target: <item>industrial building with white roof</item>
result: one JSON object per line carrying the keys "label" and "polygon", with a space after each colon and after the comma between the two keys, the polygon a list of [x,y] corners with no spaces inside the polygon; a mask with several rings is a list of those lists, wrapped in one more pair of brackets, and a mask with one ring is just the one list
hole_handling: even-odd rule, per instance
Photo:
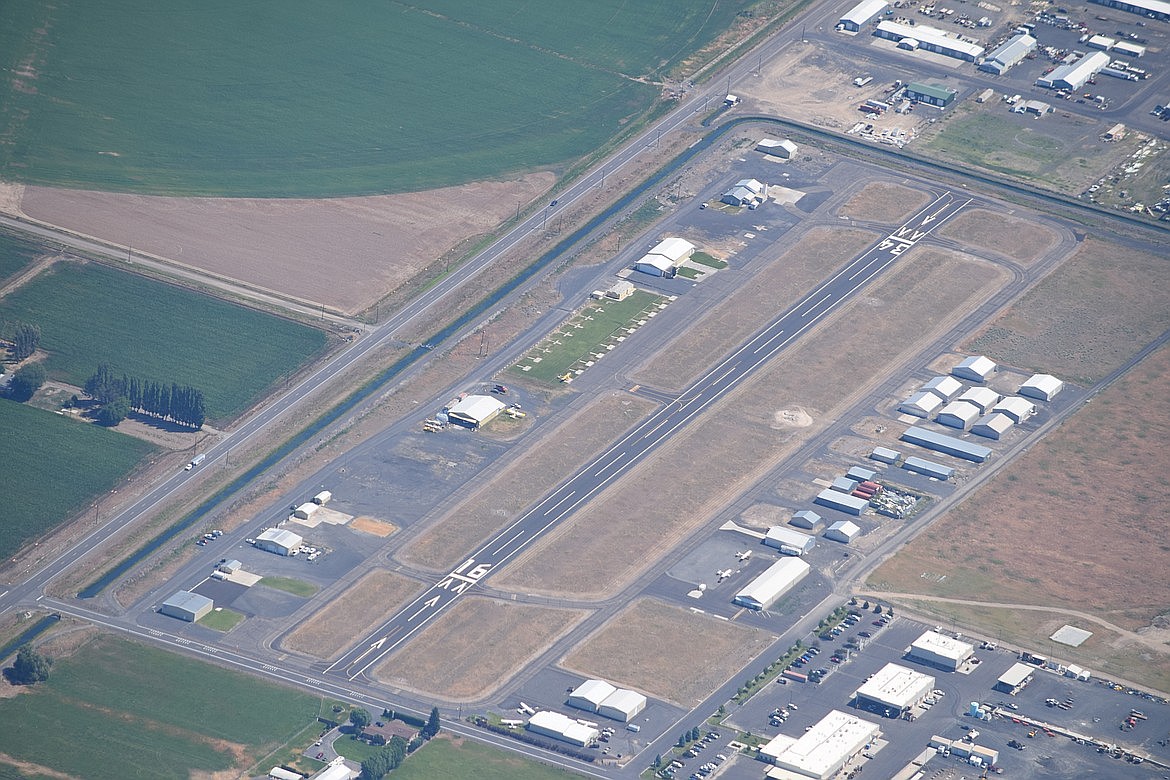
{"label": "industrial building with white roof", "polygon": [[997,412],[993,412],[979,419],[971,428],[971,432],[976,435],[995,440],[999,439],[1004,435],[1014,426],[1015,422],[1012,418],[1005,414]]}
{"label": "industrial building with white roof", "polygon": [[773,780],[794,780],[798,778],[812,778],[826,780],[836,775],[849,761],[881,735],[881,728],[877,724],[838,710],[832,710],[797,739],[781,734],[760,748],[759,753],[762,759],[776,766],[766,775]]}
{"label": "industrial building with white roof", "polygon": [[979,386],[981,387],[973,387],[967,390],[959,396],[958,400],[971,403],[978,407],[982,413],[986,413],[997,403],[1002,399],[1001,395],[989,387]]}
{"label": "industrial building with white roof", "polygon": [[809,564],[800,558],[786,557],[773,564],[745,587],[737,593],[732,601],[738,605],[757,610],[765,610],[771,607],[777,600],[794,587],[808,574],[811,568]]}
{"label": "industrial building with white roof", "polygon": [[889,717],[898,717],[920,703],[935,687],[935,677],[894,663],[888,663],[855,691],[854,696],[856,706],[876,711],[885,714]]}
{"label": "industrial building with white roof", "polygon": [[1054,89],[1079,90],[1095,75],[1110,64],[1111,60],[1110,55],[1104,52],[1098,51],[1090,54],[1073,63],[1057,67],[1050,73],[1040,77],[1036,82],[1037,86]]}
{"label": "industrial building with white roof", "polygon": [[1010,396],[1003,399],[991,409],[995,412],[1005,414],[1018,424],[1023,422],[1035,414],[1036,408],[1034,404],[1021,397],[1015,396]]}
{"label": "industrial building with white roof", "polygon": [[844,31],[857,32],[876,17],[887,9],[889,4],[884,0],[862,0],[840,18],[838,24]]}
{"label": "industrial building with white roof", "polygon": [[861,533],[861,529],[857,524],[847,520],[841,520],[831,525],[823,534],[825,538],[845,544],[849,544]]}
{"label": "industrial building with white roof", "polygon": [[1090,0],[1090,1],[1104,6],[1142,15],[1151,18],[1155,18],[1164,21],[1170,20],[1170,3],[1163,0]]}
{"label": "industrial building with white roof", "polygon": [[957,671],[974,653],[973,645],[935,631],[927,631],[911,644],[907,656],[912,659],[949,671]]}
{"label": "industrial building with white roof", "polygon": [[996,75],[1001,75],[1022,60],[1037,47],[1037,39],[1026,33],[1021,32],[1014,36],[990,53],[987,57],[979,66],[979,70],[992,73]]}
{"label": "industrial building with white roof", "polygon": [[951,36],[943,30],[925,25],[910,25],[885,20],[878,23],[875,35],[901,43],[906,42],[906,48],[917,48],[972,62],[984,54],[984,47]]}
{"label": "industrial building with white roof", "polygon": [[159,613],[189,622],[195,622],[211,612],[214,606],[213,600],[203,595],[187,591],[179,591],[163,602],[159,609]]}

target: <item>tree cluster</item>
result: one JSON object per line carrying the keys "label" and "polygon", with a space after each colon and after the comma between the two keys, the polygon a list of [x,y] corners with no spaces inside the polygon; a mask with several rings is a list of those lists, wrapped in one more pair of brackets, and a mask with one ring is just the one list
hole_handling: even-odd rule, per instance
{"label": "tree cluster", "polygon": [[361,780],[381,780],[389,773],[401,765],[406,756],[407,746],[404,740],[400,737],[394,735],[383,749],[361,762]]}
{"label": "tree cluster", "polygon": [[[203,394],[197,388],[144,380],[124,374],[116,376],[104,362],[98,368],[97,372],[86,381],[84,389],[87,394],[102,404],[103,408],[99,415],[99,422],[110,425],[117,424],[131,410],[166,420],[198,430],[203,426],[206,418]],[[125,407],[117,406],[107,412],[107,408],[119,399],[126,399]]]}
{"label": "tree cluster", "polygon": [[21,323],[17,327],[13,336],[13,346],[12,351],[15,361],[21,361],[32,355],[40,344],[41,332],[38,326],[27,323]]}
{"label": "tree cluster", "polygon": [[47,377],[45,369],[40,363],[29,363],[17,370],[10,381],[8,393],[10,399],[22,402],[30,400],[35,393],[44,383]]}
{"label": "tree cluster", "polygon": [[439,711],[437,707],[433,707],[427,722],[420,732],[420,736],[425,740],[429,740],[438,734],[441,728]]}
{"label": "tree cluster", "polygon": [[9,679],[16,684],[29,685],[48,680],[52,659],[33,650],[30,645],[24,644],[19,650],[13,666],[7,671]]}

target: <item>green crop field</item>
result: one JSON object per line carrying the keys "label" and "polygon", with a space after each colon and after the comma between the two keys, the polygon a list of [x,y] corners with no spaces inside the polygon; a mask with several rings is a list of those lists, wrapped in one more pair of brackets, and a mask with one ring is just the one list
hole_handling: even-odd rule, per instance
{"label": "green crop field", "polygon": [[87,780],[119,780],[132,777],[189,780],[192,770],[223,771],[236,766],[236,758],[222,741],[241,747],[251,761],[287,742],[315,718],[320,699],[159,650],[103,635],[81,648],[76,655],[55,661],[50,679],[13,698],[0,699],[0,753]]}
{"label": "green crop field", "polygon": [[37,257],[49,252],[44,246],[0,230],[0,286],[29,266]]}
{"label": "green crop field", "polygon": [[46,364],[50,377],[79,386],[105,361],[118,373],[202,389],[209,419],[224,420],[237,416],[283,375],[288,375],[323,349],[327,338],[323,331],[146,278],[97,265],[59,264],[0,300],[0,319],[34,322],[42,329],[41,348],[51,353]]}
{"label": "green crop field", "polygon": [[344,3],[324,7],[310,0],[190,3],[180,9],[148,1],[16,0],[0,5],[0,64],[7,75],[0,87],[0,178],[60,186],[159,193],[276,196],[323,196],[422,190],[564,163],[590,153],[655,105],[663,75],[728,28],[737,15],[757,1],[663,0],[528,3],[524,0],[434,0],[422,4]]}
{"label": "green crop field", "polygon": [[591,301],[576,312],[509,370],[515,376],[551,383],[567,372],[574,373],[585,369],[588,363],[596,360],[596,355],[615,347],[637,327],[638,321],[653,315],[665,304],[662,296],[639,290],[623,301],[607,299]]}
{"label": "green crop field", "polygon": [[433,780],[437,778],[475,778],[479,780],[567,780],[581,776],[562,769],[522,758],[513,754],[469,740],[461,740],[458,745],[447,739],[432,739],[420,750],[408,758],[392,775],[395,780]]}
{"label": "green crop field", "polygon": [[9,557],[25,543],[49,529],[71,514],[85,507],[95,496],[107,493],[145,456],[154,450],[151,444],[97,426],[80,423],[46,411],[0,398],[0,472],[6,485],[18,489],[5,511],[0,527],[0,556]]}

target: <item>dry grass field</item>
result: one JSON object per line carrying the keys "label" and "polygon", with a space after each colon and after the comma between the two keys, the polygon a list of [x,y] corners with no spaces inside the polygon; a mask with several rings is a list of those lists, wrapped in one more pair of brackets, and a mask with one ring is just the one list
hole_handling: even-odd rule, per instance
{"label": "dry grass field", "polygon": [[1170,611],[1170,544],[1157,517],[1160,485],[1170,463],[1164,443],[1170,436],[1170,413],[1165,406],[1166,377],[1170,375],[1170,348],[1162,348],[1029,450],[975,494],[879,568],[869,578],[870,589],[1061,608],[1075,605],[1131,631],[1148,625],[1160,613]]}
{"label": "dry grass field", "polygon": [[1054,374],[1064,379],[1089,384],[1122,365],[1137,350],[1170,327],[1170,265],[1166,258],[1093,239],[1086,240],[1074,255],[963,346],[971,354],[985,354],[1010,365]]}
{"label": "dry grass field", "polygon": [[1052,230],[1033,221],[985,209],[978,208],[965,211],[944,225],[937,233],[941,237],[955,240],[967,247],[1004,255],[1027,267],[1037,260],[1060,239]]}
{"label": "dry grass field", "polygon": [[554,183],[554,174],[545,171],[509,181],[482,182],[421,193],[317,200],[296,199],[190,198],[133,195],[36,187],[9,187],[0,204],[5,210],[134,249],[136,253],[147,254],[290,297],[327,306],[351,314],[369,307],[467,238],[490,231]]}
{"label": "dry grass field", "polygon": [[342,593],[332,598],[329,603],[280,642],[285,649],[324,659],[332,658],[353,644],[354,639],[375,626],[395,612],[405,600],[423,589],[423,585],[416,581],[384,569],[377,569],[367,574]]}
{"label": "dry grass field", "polygon": [[353,519],[349,524],[350,529],[359,531],[383,538],[387,537],[396,531],[397,527],[390,523],[364,516],[360,516]]}
{"label": "dry grass field", "polygon": [[375,675],[381,682],[422,691],[429,695],[456,701],[474,701],[487,697],[528,664],[550,644],[573,628],[589,613],[584,610],[554,609],[480,597],[463,598],[375,668]]}
{"label": "dry grass field", "polygon": [[893,227],[898,226],[928,203],[931,199],[928,193],[891,182],[877,181],[868,183],[839,210],[839,214],[854,219],[886,223]]}
{"label": "dry grass field", "polygon": [[688,708],[693,707],[768,647],[777,637],[760,629],[746,627],[650,599],[639,599],[574,649],[561,663],[563,667],[587,677],[603,679]]}
{"label": "dry grass field", "polygon": [[[872,385],[951,325],[954,319],[999,288],[1009,278],[1005,270],[968,256],[933,248],[920,248],[905,258],[886,276],[771,363],[707,414],[673,436],[655,455],[540,540],[495,580],[496,587],[597,599],[612,596],[653,565],[668,547],[662,540],[679,540],[699,529],[711,515],[824,426]],[[801,428],[777,422],[776,410],[803,409],[812,419],[812,424]],[[766,284],[751,287],[761,299],[772,295]],[[648,490],[648,486],[673,485],[670,491]],[[740,305],[751,309],[754,303],[746,299]]]}
{"label": "dry grass field", "polygon": [[656,403],[622,393],[612,393],[598,399],[569,421],[526,450],[518,459],[501,468],[495,475],[484,479],[484,487],[454,507],[430,529],[408,545],[397,557],[413,565],[437,569],[447,569],[458,563],[467,552],[500,528],[513,521],[544,494],[565,479],[625,430],[639,421],[655,407]]}
{"label": "dry grass field", "polygon": [[664,390],[680,391],[760,328],[762,324],[796,302],[805,294],[850,259],[881,238],[876,233],[857,229],[820,227],[810,231],[736,292],[714,307],[634,375],[635,381]]}

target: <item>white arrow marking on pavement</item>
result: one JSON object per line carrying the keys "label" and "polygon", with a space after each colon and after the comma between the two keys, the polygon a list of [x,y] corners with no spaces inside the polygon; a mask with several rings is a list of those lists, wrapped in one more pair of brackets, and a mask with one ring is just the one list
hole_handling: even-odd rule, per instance
{"label": "white arrow marking on pavement", "polygon": [[407,621],[411,621],[416,617],[427,609],[431,608],[439,601],[440,597],[437,595],[423,603],[422,607],[409,617]]}

